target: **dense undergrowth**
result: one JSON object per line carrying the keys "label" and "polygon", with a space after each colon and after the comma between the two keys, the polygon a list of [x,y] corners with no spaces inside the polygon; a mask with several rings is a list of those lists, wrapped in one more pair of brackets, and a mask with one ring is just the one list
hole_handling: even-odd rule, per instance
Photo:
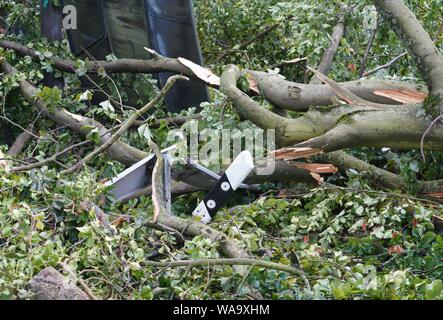
{"label": "dense undergrowth", "polygon": [[[65,261],[92,289],[97,297],[104,299],[246,299],[254,287],[267,299],[443,299],[443,236],[434,228],[433,215],[441,215],[441,206],[414,196],[414,182],[418,179],[443,179],[441,152],[429,154],[425,163],[417,151],[359,149],[350,151],[363,159],[404,176],[410,184],[410,194],[402,194],[397,190],[379,190],[368,173],[352,171],[328,177],[339,188],[321,187],[313,190],[297,184],[264,184],[262,195],[237,195],[211,225],[238,241],[256,258],[302,267],[309,281],[310,289],[299,278],[280,271],[251,267],[246,274],[239,274],[233,267],[223,266],[186,268],[153,268],[145,265],[146,260],[179,260],[221,257],[213,242],[202,237],[184,238],[174,233],[152,229],[148,224],[152,216],[152,202],[147,196],[123,205],[113,205],[106,201],[106,190],[102,182],[122,171],[124,167],[102,154],[79,174],[60,177],[61,165],[70,166],[92,149],[93,145],[61,157],[60,162],[22,173],[0,172],[0,299],[25,299],[30,297],[25,284],[44,267],[52,266],[61,270],[59,263]],[[286,2],[272,0],[236,1],[217,1],[195,0],[201,42],[206,61],[217,70],[230,61],[248,68],[265,69],[282,60],[308,56],[310,65],[315,65],[329,41],[327,34],[331,32],[338,9],[333,3],[320,1]],[[22,131],[13,122],[25,128],[34,118],[39,140],[32,140],[19,158],[23,160],[41,160],[81,140],[73,133],[41,118],[14,90],[21,76],[37,84],[43,77],[42,70],[54,72],[44,57],[55,54],[72,59],[65,43],[55,45],[46,43],[38,34],[38,9],[28,4],[36,1],[1,1],[1,7],[11,12],[7,22],[22,27],[26,32],[8,38],[33,47],[41,52],[41,61],[37,63],[7,51],[0,51],[21,73],[17,76],[0,76],[1,122],[14,137]],[[97,106],[90,103],[90,94],[80,89],[78,75],[66,76],[67,86],[64,92],[43,88],[39,95],[55,107],[62,105],[70,111],[84,113],[110,125],[127,117],[131,109],[106,103]],[[360,29],[363,2],[359,2],[349,21],[346,38],[342,43],[331,76],[340,80],[356,79],[356,72],[350,64],[359,64],[369,35]],[[224,97],[212,90],[213,102],[202,105],[204,118],[199,124],[200,128],[243,128],[253,125],[241,121],[230,105],[224,106]],[[381,27],[367,69],[384,63],[404,49],[393,33]],[[232,48],[254,36],[264,26],[286,19],[289,14],[295,18],[245,49],[218,61],[221,41]],[[100,85],[114,99],[128,100],[123,75],[113,76],[119,92],[106,74],[101,74]],[[204,194],[203,192],[176,198],[172,210],[181,217],[188,217]],[[389,78],[415,79],[416,71],[407,58],[380,76]],[[141,96],[153,97],[157,90],[151,76],[137,76],[131,89]],[[409,1],[427,28],[431,26],[433,7],[438,1]],[[95,201],[107,212],[114,223],[111,228],[104,228],[84,205],[87,200]],[[124,140],[143,150],[150,151],[144,134],[134,130],[125,135]],[[163,125],[151,130],[151,135],[162,147],[166,147],[167,127]],[[304,73],[295,67],[281,72],[293,80],[303,81]],[[159,105],[148,121],[163,118],[169,114]],[[7,151],[7,137],[2,135],[0,149]],[[88,138],[94,143],[96,137],[92,131]],[[141,98],[135,107],[140,107],[145,101]],[[193,109],[182,114],[195,113]]]}

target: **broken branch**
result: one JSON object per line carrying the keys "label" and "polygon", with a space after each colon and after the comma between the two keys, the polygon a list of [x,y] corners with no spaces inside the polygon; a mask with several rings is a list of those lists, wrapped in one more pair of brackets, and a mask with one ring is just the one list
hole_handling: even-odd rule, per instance
{"label": "broken branch", "polygon": [[165,85],[155,98],[148,103],[140,109],[133,112],[133,113],[108,140],[99,147],[89,154],[86,157],[70,168],[61,172],[61,174],[70,174],[75,172],[81,169],[81,168],[95,157],[106,150],[120,138],[134,123],[140,116],[148,111],[164,98],[166,94],[172,87],[177,80],[188,80],[188,78],[178,75],[170,77]]}

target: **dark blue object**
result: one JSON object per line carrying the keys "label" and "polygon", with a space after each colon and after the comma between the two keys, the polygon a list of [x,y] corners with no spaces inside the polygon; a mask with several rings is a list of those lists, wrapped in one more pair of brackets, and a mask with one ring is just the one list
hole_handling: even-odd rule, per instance
{"label": "dark blue object", "polygon": [[[78,18],[78,30],[68,30],[68,37],[72,51],[77,56],[84,58],[91,54],[96,60],[103,60],[108,54],[113,53],[119,58],[147,59],[148,54],[142,47],[150,47],[164,56],[172,58],[182,57],[200,65],[203,64],[193,13],[192,0],[64,0],[63,4],[73,5],[77,8]],[[200,103],[210,99],[206,85],[194,80],[187,82],[177,82],[167,95],[165,99],[169,111],[176,112],[192,107],[199,107]],[[159,85],[163,87],[171,73],[163,73],[158,75]]]}
{"label": "dark blue object", "polygon": [[[193,13],[192,0],[144,0],[150,43],[151,47],[159,53],[164,56],[173,58],[182,57],[200,65],[203,65],[199,42],[197,35]],[[180,82],[175,85],[166,97],[166,103],[169,109],[176,112],[191,106],[198,106],[201,102],[209,100],[208,92],[206,86],[196,81]],[[162,73],[158,77],[162,87],[171,75],[170,73]]]}

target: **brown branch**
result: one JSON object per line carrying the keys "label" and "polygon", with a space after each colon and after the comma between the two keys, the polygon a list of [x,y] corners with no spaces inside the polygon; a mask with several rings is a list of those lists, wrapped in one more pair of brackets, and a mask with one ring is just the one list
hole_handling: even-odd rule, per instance
{"label": "brown branch", "polygon": [[153,141],[149,144],[157,156],[157,160],[155,168],[152,175],[152,187],[154,211],[154,223],[174,229],[181,233],[191,236],[196,236],[201,235],[218,243],[219,250],[226,256],[232,258],[247,258],[248,256],[247,252],[237,244],[237,242],[228,238],[225,234],[197,221],[191,220],[187,220],[170,215],[167,213],[165,201],[163,193],[163,173],[161,169],[163,164],[163,159],[161,155],[160,150]]}
{"label": "brown branch", "polygon": [[158,218],[163,215],[164,216],[170,214],[167,210],[166,205],[166,201],[164,197],[163,169],[164,165],[164,160],[159,147],[154,141],[150,141],[149,145],[154,152],[156,156],[156,162],[153,169],[151,182],[152,186],[152,201],[154,209],[153,212],[153,222],[156,223],[158,222]]}
{"label": "brown branch", "polygon": [[17,167],[12,168],[11,171],[17,172],[24,171],[33,170],[31,169],[39,168],[52,162],[57,162],[57,158],[69,152],[74,149],[91,143],[91,141],[84,141],[70,146],[61,151],[56,153],[50,157],[35,163],[25,165]]}
{"label": "brown branch", "polygon": [[[85,64],[87,73],[97,73],[101,71],[105,71],[108,73],[138,73],[149,74],[165,72],[171,72],[184,75],[200,81],[204,81],[197,77],[194,72],[183,64],[177,59],[168,58],[157,54],[153,58],[148,60],[126,59],[121,59],[114,61],[86,61]],[[21,56],[29,56],[35,60],[40,61],[40,57],[35,50],[11,41],[0,39],[0,47],[3,48],[12,50]],[[47,59],[52,63],[53,67],[61,71],[72,73],[76,73],[78,70],[76,66],[76,62],[53,55]]]}
{"label": "brown branch", "polygon": [[32,138],[33,136],[28,132],[32,131],[32,126],[28,126],[27,129],[20,134],[19,135],[14,142],[7,152],[7,154],[11,156],[15,156],[19,154],[25,147],[27,144]]}
{"label": "brown branch", "polygon": [[[199,114],[194,114],[196,115],[186,116],[180,116],[167,118],[159,119],[155,119],[155,121],[151,123],[149,123],[149,128],[152,129],[158,128],[164,123],[168,126],[180,127],[181,126],[187,122],[193,120],[201,120],[203,115]],[[135,128],[139,127],[147,122],[147,121],[140,120],[136,120],[133,124],[132,127],[136,127]]]}
{"label": "brown branch", "polygon": [[[317,68],[316,69],[323,74],[327,74],[332,66],[333,60],[339,47],[340,42],[345,32],[344,15],[341,15],[337,24],[334,28],[331,38],[331,42],[329,46],[323,55]],[[310,84],[317,84],[322,81],[315,76],[311,79]]]}
{"label": "brown branch", "polygon": [[377,32],[377,28],[376,28],[372,30],[371,35],[368,42],[363,58],[360,65],[359,74],[359,78],[362,78],[364,74],[366,65],[371,48],[372,48],[373,42],[375,38]]}
{"label": "brown branch", "polygon": [[280,271],[287,272],[294,275],[300,276],[303,280],[307,289],[310,290],[309,282],[306,277],[304,273],[301,269],[295,268],[289,265],[285,265],[268,261],[260,260],[256,259],[240,258],[235,258],[231,259],[205,259],[189,260],[167,261],[158,262],[152,261],[146,261],[143,263],[147,266],[156,267],[164,267],[168,268],[177,267],[187,267],[210,266],[238,265],[251,266],[263,268],[268,269],[272,269]]}

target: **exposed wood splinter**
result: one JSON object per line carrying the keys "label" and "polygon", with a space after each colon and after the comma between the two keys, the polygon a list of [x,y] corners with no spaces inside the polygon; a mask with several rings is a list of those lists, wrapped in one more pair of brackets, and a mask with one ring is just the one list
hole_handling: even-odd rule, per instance
{"label": "exposed wood splinter", "polygon": [[324,150],[317,148],[313,148],[303,147],[301,148],[285,148],[273,151],[272,155],[273,154],[274,154],[277,160],[282,160],[286,161],[293,160],[301,158],[307,158],[314,155],[322,154]]}
{"label": "exposed wood splinter", "polygon": [[324,181],[324,179],[320,174],[311,172],[310,175],[317,181],[319,185],[323,183]]}
{"label": "exposed wood splinter", "polygon": [[306,170],[312,173],[323,174],[331,173],[335,173],[338,172],[338,168],[335,166],[331,164],[327,164],[309,163],[302,163],[296,162],[298,163],[291,163],[291,165],[297,168]]}
{"label": "exposed wood splinter", "polygon": [[427,94],[422,92],[412,91],[404,89],[405,90],[376,90],[372,92],[376,95],[381,96],[389,98],[393,100],[404,104],[419,103],[423,102],[426,98]]}
{"label": "exposed wood splinter", "polygon": [[435,193],[423,193],[423,195],[433,198],[441,200],[443,200],[443,192],[437,192]]}
{"label": "exposed wood splinter", "polygon": [[205,68],[189,60],[181,57],[180,57],[176,59],[182,64],[191,70],[194,74],[197,77],[209,85],[218,86],[220,85],[220,77],[219,77],[213,73],[210,69]]}

